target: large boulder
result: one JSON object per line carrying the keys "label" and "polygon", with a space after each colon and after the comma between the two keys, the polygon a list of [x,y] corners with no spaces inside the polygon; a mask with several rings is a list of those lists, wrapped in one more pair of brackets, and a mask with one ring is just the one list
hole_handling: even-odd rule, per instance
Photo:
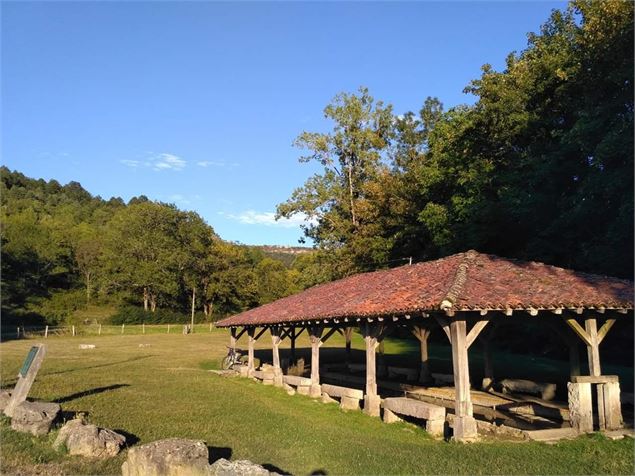
{"label": "large boulder", "polygon": [[2,413],[9,402],[11,398],[11,393],[8,391],[4,390],[0,390],[0,413]]}
{"label": "large boulder", "polygon": [[263,467],[250,461],[246,460],[229,461],[222,458],[212,464],[209,468],[209,476],[268,476],[278,474],[276,473],[272,473]]}
{"label": "large boulder", "polygon": [[60,405],[56,403],[40,402],[34,402],[24,401],[14,408],[11,423],[11,428],[17,431],[30,433],[37,436],[44,435],[48,433],[54,420],[55,420],[61,409]]}
{"label": "large boulder", "polygon": [[122,466],[122,476],[201,476],[209,474],[209,456],[208,449],[203,441],[174,438],[157,441],[129,449],[127,460]]}
{"label": "large boulder", "polygon": [[88,457],[103,458],[114,457],[120,452],[121,448],[126,442],[126,437],[108,429],[99,428],[95,425],[86,423],[83,419],[79,418],[70,421],[61,428],[54,443],[54,448],[58,449],[65,445],[70,455],[78,455]]}

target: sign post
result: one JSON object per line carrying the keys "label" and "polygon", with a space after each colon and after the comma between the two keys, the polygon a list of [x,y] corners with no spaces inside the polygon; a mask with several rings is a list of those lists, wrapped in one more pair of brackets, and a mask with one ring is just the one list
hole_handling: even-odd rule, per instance
{"label": "sign post", "polygon": [[24,402],[33,383],[46,353],[46,347],[43,343],[32,346],[18,374],[18,380],[11,394],[11,398],[4,410],[5,415],[11,417],[14,410],[20,403]]}

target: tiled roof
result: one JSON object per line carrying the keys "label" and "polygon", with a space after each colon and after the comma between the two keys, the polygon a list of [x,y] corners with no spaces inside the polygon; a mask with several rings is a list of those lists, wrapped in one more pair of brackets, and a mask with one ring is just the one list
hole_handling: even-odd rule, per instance
{"label": "tiled roof", "polygon": [[408,313],[437,311],[498,310],[512,309],[516,310],[570,308],[633,309],[633,281],[577,272],[540,263],[515,260],[469,251],[437,260],[351,276],[340,280],[316,286],[299,293],[225,319],[217,323],[219,327],[272,324],[323,319],[403,315]]}

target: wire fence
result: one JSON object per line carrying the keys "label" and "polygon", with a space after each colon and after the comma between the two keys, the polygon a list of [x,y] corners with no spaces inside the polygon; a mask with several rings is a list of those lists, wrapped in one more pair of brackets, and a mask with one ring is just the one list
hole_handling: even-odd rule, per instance
{"label": "wire fence", "polygon": [[36,338],[89,336],[135,335],[148,334],[183,334],[213,332],[213,323],[195,324],[193,328],[188,324],[177,323],[177,324],[140,324],[105,325],[99,324],[79,325],[57,326],[18,326],[10,328],[2,327],[1,340],[28,338]]}

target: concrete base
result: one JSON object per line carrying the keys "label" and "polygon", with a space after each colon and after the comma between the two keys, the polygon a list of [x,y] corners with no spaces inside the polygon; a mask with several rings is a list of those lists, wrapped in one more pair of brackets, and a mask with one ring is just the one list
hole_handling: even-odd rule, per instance
{"label": "concrete base", "polygon": [[384,423],[393,423],[402,421],[402,419],[395,414],[395,413],[390,410],[386,409],[384,409],[383,418]]}
{"label": "concrete base", "polygon": [[308,396],[310,393],[310,386],[298,386],[297,385],[296,390],[299,395],[304,395]]}
{"label": "concrete base", "polygon": [[315,398],[320,398],[322,394],[321,387],[319,384],[314,384],[310,386],[309,395],[310,397]]}
{"label": "concrete base", "polygon": [[463,416],[461,417],[455,417],[454,421],[453,436],[453,440],[461,442],[467,442],[476,441],[478,438],[477,430],[477,426],[475,418],[471,416]]}
{"label": "concrete base", "polygon": [[366,395],[364,399],[364,413],[370,416],[376,417],[380,417],[380,410],[381,400],[379,396],[375,395]]}
{"label": "concrete base", "polygon": [[283,375],[282,374],[274,376],[273,384],[277,387],[283,387],[284,383],[283,380]]}
{"label": "concrete base", "polygon": [[340,400],[340,405],[341,409],[346,410],[359,410],[360,408],[359,399],[351,397],[343,396]]}
{"label": "concrete base", "polygon": [[436,437],[444,437],[445,419],[441,420],[426,420],[426,430],[431,436]]}

